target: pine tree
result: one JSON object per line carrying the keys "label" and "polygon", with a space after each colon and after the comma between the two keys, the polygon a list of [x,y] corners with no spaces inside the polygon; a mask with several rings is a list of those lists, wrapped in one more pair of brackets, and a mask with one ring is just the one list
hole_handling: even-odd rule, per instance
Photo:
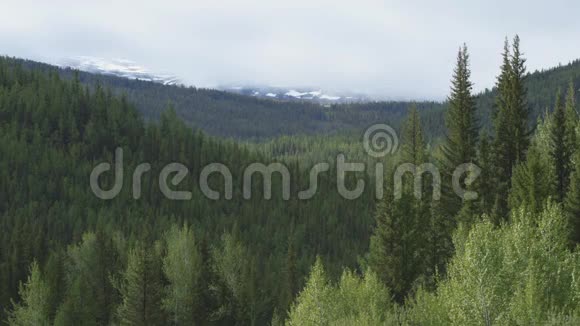
{"label": "pine tree", "polygon": [[514,134],[515,162],[522,162],[525,158],[525,154],[530,143],[529,137],[531,133],[529,129],[528,121],[530,108],[527,103],[527,89],[525,85],[526,69],[525,64],[526,60],[520,50],[520,39],[517,34],[513,40],[511,61],[512,73],[510,84],[511,88],[510,96],[513,112],[515,116],[512,127]]}
{"label": "pine tree", "polygon": [[568,147],[572,144],[572,139],[570,139],[570,134],[566,128],[570,126],[567,122],[567,113],[561,101],[561,92],[558,90],[556,97],[550,136],[551,136],[552,146],[550,154],[555,165],[555,198],[558,202],[562,202],[568,189],[571,166],[571,159],[573,148]]}
{"label": "pine tree", "polygon": [[162,309],[162,293],[163,289],[161,281],[162,275],[161,262],[156,251],[150,248],[146,248],[142,245],[137,245],[137,247],[131,250],[128,256],[128,265],[123,278],[123,282],[120,286],[120,290],[122,294],[122,302],[118,310],[119,319],[121,325],[159,325],[164,324],[164,320]]}
{"label": "pine tree", "polygon": [[444,210],[447,215],[454,216],[459,212],[462,204],[461,198],[454,193],[449,185],[451,185],[451,177],[454,170],[460,165],[466,163],[474,163],[476,159],[476,153],[478,138],[478,124],[476,114],[476,107],[472,92],[473,85],[470,79],[471,74],[469,66],[469,55],[467,51],[467,46],[464,44],[459,50],[457,57],[457,61],[452,80],[451,92],[448,98],[448,108],[445,122],[447,130],[445,143],[442,147],[442,164],[444,168],[445,176],[447,180],[443,183],[446,187],[443,193],[444,205]]}
{"label": "pine tree", "polygon": [[180,230],[174,225],[170,231],[166,234],[167,252],[163,262],[163,271],[169,283],[166,290],[166,295],[163,301],[163,307],[168,314],[170,319],[174,325],[190,325],[195,324],[196,318],[196,314],[199,305],[200,287],[199,280],[201,272],[201,255],[198,250],[195,241],[193,230],[186,225]]}
{"label": "pine tree", "polygon": [[43,279],[38,265],[34,260],[30,268],[30,274],[25,284],[20,286],[19,293],[22,301],[18,304],[13,302],[14,307],[8,316],[8,324],[15,326],[32,326],[30,325],[46,326],[50,325],[49,313],[51,302],[49,301],[50,295],[50,291],[49,287]]}

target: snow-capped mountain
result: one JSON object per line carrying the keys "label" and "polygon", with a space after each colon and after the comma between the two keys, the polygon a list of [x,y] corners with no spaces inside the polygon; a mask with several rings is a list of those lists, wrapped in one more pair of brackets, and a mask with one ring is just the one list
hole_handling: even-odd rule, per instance
{"label": "snow-capped mountain", "polygon": [[[373,100],[364,94],[325,91],[319,88],[299,87],[257,86],[218,86],[217,89],[229,92],[255,97],[289,101],[310,101],[326,105],[329,104],[367,102]],[[173,75],[156,73],[145,68],[130,60],[122,59],[106,59],[97,57],[85,56],[78,56],[60,60],[56,63],[58,66],[71,68],[92,73],[117,76],[125,78],[156,82],[166,85],[170,85],[183,84],[180,80]]]}
{"label": "snow-capped mountain", "polygon": [[219,89],[226,91],[249,96],[274,99],[283,100],[288,100],[311,101],[324,104],[364,102],[371,100],[367,96],[360,94],[347,94],[336,92],[327,92],[318,88],[292,88],[261,86],[220,86]]}
{"label": "snow-capped mountain", "polygon": [[84,56],[62,59],[58,64],[59,66],[72,68],[92,73],[110,75],[132,79],[136,79],[161,83],[165,85],[172,85],[180,83],[179,79],[172,75],[154,73],[130,60],[122,59],[113,59],[109,60],[101,58]]}

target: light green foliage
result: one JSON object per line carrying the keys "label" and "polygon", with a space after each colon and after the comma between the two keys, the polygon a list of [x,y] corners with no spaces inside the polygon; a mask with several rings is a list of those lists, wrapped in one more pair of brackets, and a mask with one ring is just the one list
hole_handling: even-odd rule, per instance
{"label": "light green foliage", "polygon": [[297,297],[296,302],[291,309],[289,316],[288,325],[297,326],[329,325],[332,318],[332,308],[333,303],[331,298],[332,288],[326,275],[320,258],[318,257],[311,271],[307,282],[304,288]]}
{"label": "light green foliage", "polygon": [[58,309],[54,324],[61,325],[84,323],[82,324],[107,324],[111,314],[115,307],[117,294],[110,280],[111,274],[115,267],[116,259],[116,250],[110,242],[104,240],[101,234],[89,232],[83,235],[81,243],[69,246],[65,260],[66,280],[68,289],[63,302]]}
{"label": "light green foliage", "polygon": [[568,218],[571,230],[570,238],[573,246],[580,243],[580,158],[577,153],[575,160],[575,165],[571,175],[570,191],[567,194],[566,199],[564,204],[564,208]]}
{"label": "light green foliage", "polygon": [[414,298],[407,305],[406,318],[410,325],[449,325],[451,321],[450,321],[448,309],[440,296],[433,292],[430,292],[423,288],[419,288],[415,294]]}
{"label": "light green foliage", "polygon": [[291,309],[287,323],[289,325],[376,325],[384,323],[388,319],[393,318],[391,309],[390,296],[389,292],[380,281],[375,274],[369,271],[362,277],[348,270],[344,271],[337,286],[333,286],[327,278],[321,259],[317,258],[305,287],[300,293],[295,303]]}
{"label": "light green foliage", "polygon": [[49,287],[43,279],[37,262],[33,262],[30,268],[30,274],[25,284],[20,286],[19,293],[21,297],[21,302],[17,304],[15,302],[13,310],[8,314],[8,324],[14,326],[41,326],[50,325],[49,317],[50,301],[49,303],[50,292]]}
{"label": "light green foliage", "polygon": [[128,266],[123,276],[123,281],[120,287],[120,291],[122,295],[122,302],[118,309],[118,316],[121,325],[154,325],[163,324],[164,318],[161,308],[162,289],[161,282],[161,265],[157,251],[152,248],[147,248],[141,245],[137,245],[137,247],[130,251],[128,258]]}
{"label": "light green foliage", "polygon": [[251,258],[246,247],[233,235],[227,233],[222,236],[221,245],[213,250],[214,273],[217,277],[216,283],[211,285],[211,289],[219,303],[219,307],[213,313],[213,318],[221,320],[243,320],[247,323],[255,325],[258,319],[263,312],[265,304],[264,298],[259,291],[256,283],[260,281],[253,266],[258,263]]}
{"label": "light green foliage", "polygon": [[190,325],[194,324],[195,318],[195,310],[199,303],[200,286],[199,281],[201,269],[201,256],[195,242],[193,230],[186,225],[180,229],[175,224],[166,235],[167,251],[166,255],[163,260],[163,271],[169,283],[166,289],[166,293],[163,303],[163,307],[167,312],[173,324],[178,325]]}
{"label": "light green foliage", "polygon": [[509,325],[518,324],[525,325],[542,324],[552,318],[552,314],[573,315],[578,306],[578,255],[567,250],[567,238],[568,226],[560,208],[553,204],[548,204],[543,212],[537,217],[525,209],[519,209],[512,213],[512,224],[496,228],[492,223],[485,221],[478,224],[472,229],[463,248],[452,261],[449,268],[448,279],[441,284],[436,295],[443,303],[452,324],[461,325]]}

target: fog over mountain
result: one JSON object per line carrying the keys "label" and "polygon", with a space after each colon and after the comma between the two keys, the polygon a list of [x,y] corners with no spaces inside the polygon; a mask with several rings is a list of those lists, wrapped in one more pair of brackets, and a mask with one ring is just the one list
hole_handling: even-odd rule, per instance
{"label": "fog over mountain", "polygon": [[7,13],[0,22],[0,54],[57,63],[64,58],[83,56],[109,59],[126,58],[154,72],[168,72],[179,77],[184,83],[204,87],[216,87],[220,85],[274,85],[288,88],[312,85],[341,94],[347,92],[391,99],[444,99],[448,93],[448,85],[458,47],[465,41],[470,48],[473,76],[476,91],[492,87],[497,74],[504,37],[520,33],[529,71],[568,62],[580,56],[580,43],[576,41],[580,23],[576,16],[580,5],[576,1],[558,0],[551,2],[553,8],[567,8],[563,10],[546,11],[540,2],[494,0],[475,3],[456,0],[403,2],[399,1],[360,1],[355,4],[331,1],[310,1],[274,2],[262,0],[243,1],[167,1],[160,3],[133,0],[120,2],[104,1],[85,3],[69,0],[46,2],[10,0],[2,4]]}

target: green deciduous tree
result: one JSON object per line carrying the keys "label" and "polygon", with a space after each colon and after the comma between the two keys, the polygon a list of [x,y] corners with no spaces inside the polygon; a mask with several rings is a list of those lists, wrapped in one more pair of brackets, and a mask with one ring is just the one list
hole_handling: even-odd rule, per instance
{"label": "green deciduous tree", "polygon": [[580,157],[576,153],[574,169],[571,176],[570,189],[567,195],[565,200],[564,207],[568,220],[571,229],[570,238],[573,246],[580,243]]}
{"label": "green deciduous tree", "polygon": [[163,271],[170,284],[166,288],[165,296],[163,300],[163,307],[168,314],[169,318],[174,325],[194,325],[197,319],[196,313],[200,304],[200,290],[201,284],[199,284],[201,269],[201,255],[196,245],[193,230],[186,225],[180,229],[174,225],[166,235],[167,250],[166,255],[163,260]]}
{"label": "green deciduous tree", "polygon": [[9,312],[8,319],[9,325],[18,326],[30,326],[34,325],[43,326],[47,326],[51,324],[49,316],[50,308],[50,291],[49,287],[43,279],[37,262],[33,262],[30,268],[30,274],[25,284],[21,284],[19,292],[21,299],[21,303],[13,303],[13,310]]}
{"label": "green deciduous tree", "polygon": [[367,325],[390,324],[392,320],[392,309],[388,290],[373,272],[367,271],[362,278],[349,270],[344,270],[337,286],[333,286],[329,281],[319,256],[312,268],[304,289],[299,294],[290,311],[287,325]]}

